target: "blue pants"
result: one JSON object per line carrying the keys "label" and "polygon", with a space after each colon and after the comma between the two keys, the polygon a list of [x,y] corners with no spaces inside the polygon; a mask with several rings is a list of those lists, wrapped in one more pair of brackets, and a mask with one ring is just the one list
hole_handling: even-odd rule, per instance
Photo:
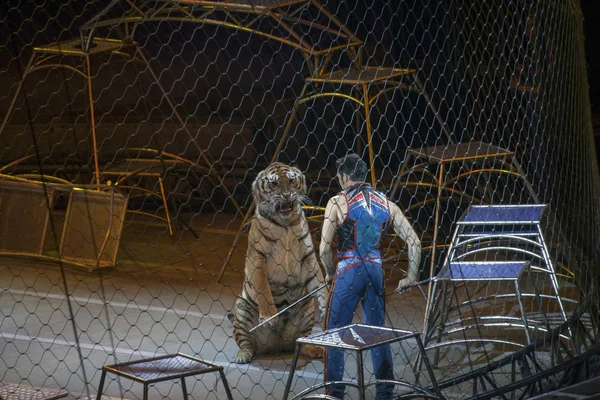
{"label": "blue pants", "polygon": [[[383,326],[385,317],[384,286],[383,270],[380,264],[374,263],[363,263],[346,270],[335,278],[333,290],[330,296],[326,329],[332,329],[350,325],[357,307],[359,300],[361,300],[365,323],[368,325]],[[371,355],[376,379],[394,379],[392,356],[390,346],[387,344],[371,349]],[[325,361],[325,381],[342,381],[344,372],[344,350],[327,348],[327,357]],[[376,385],[376,400],[391,398],[393,391],[393,385]],[[344,385],[338,385],[328,388],[328,394],[340,399],[344,398]]]}

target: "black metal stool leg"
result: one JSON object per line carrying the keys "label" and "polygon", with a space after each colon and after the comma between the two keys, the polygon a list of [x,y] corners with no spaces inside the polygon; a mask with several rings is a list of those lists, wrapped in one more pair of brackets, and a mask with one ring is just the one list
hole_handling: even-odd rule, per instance
{"label": "black metal stool leg", "polygon": [[184,400],[188,400],[188,394],[185,379],[185,377],[181,377],[181,382],[183,394],[183,398]]}
{"label": "black metal stool leg", "polygon": [[292,361],[290,373],[288,379],[283,396],[283,400],[287,400],[288,398],[296,366],[301,345],[303,345],[301,343],[297,343]]}
{"label": "black metal stool leg", "polygon": [[[430,375],[431,383],[433,387],[436,394],[441,395],[441,392],[438,386],[433,369],[429,360],[427,356],[426,351],[420,338],[417,335],[416,341],[420,355],[420,358],[425,365],[429,375]],[[418,376],[417,381],[418,383]]]}
{"label": "black metal stool leg", "polygon": [[223,369],[222,368],[219,372],[221,379],[227,395],[227,397],[229,400],[233,400],[232,394],[225,376]]}
{"label": "black metal stool leg", "polygon": [[365,389],[364,376],[363,355],[361,350],[357,352],[358,381],[359,399],[364,400],[365,398]]}
{"label": "black metal stool leg", "polygon": [[148,384],[144,384],[143,400],[148,400]]}
{"label": "black metal stool leg", "polygon": [[104,384],[106,375],[106,370],[102,369],[102,372],[99,386],[96,398],[96,400],[101,400],[103,389]]}

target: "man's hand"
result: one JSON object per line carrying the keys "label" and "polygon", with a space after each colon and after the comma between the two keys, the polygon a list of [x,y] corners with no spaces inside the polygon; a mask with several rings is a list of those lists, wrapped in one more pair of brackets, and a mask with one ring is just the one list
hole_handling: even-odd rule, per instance
{"label": "man's hand", "polygon": [[409,277],[407,277],[400,280],[397,287],[396,292],[400,292],[409,288],[417,284],[417,283],[416,279],[413,279]]}

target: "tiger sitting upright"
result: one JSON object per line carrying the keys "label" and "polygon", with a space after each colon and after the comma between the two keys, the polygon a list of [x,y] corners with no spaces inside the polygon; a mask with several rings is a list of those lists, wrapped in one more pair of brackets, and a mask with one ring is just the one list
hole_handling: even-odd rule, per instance
{"label": "tiger sitting upright", "polygon": [[[252,190],[256,206],[256,212],[250,227],[245,265],[245,279],[243,289],[235,304],[233,322],[235,340],[240,349],[234,361],[241,364],[250,362],[257,354],[289,352],[294,350],[296,340],[311,333],[315,320],[315,298],[304,301],[250,333],[250,329],[274,315],[281,309],[322,285],[324,280],[315,252],[308,224],[301,206],[307,192],[305,176],[300,170],[276,161],[259,173],[252,185]],[[324,349],[306,345],[302,347],[302,354],[311,357],[323,357]],[[326,305],[327,287],[315,293],[322,313]]]}

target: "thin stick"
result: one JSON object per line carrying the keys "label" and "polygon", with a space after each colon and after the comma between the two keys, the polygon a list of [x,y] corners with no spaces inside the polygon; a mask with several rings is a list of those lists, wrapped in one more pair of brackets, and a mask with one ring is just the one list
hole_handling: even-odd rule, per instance
{"label": "thin stick", "polygon": [[257,325],[249,330],[249,332],[252,332],[261,326],[272,320],[288,310],[294,306],[302,302],[310,297],[328,285],[328,283],[325,283],[311,292],[296,301],[275,314]]}

